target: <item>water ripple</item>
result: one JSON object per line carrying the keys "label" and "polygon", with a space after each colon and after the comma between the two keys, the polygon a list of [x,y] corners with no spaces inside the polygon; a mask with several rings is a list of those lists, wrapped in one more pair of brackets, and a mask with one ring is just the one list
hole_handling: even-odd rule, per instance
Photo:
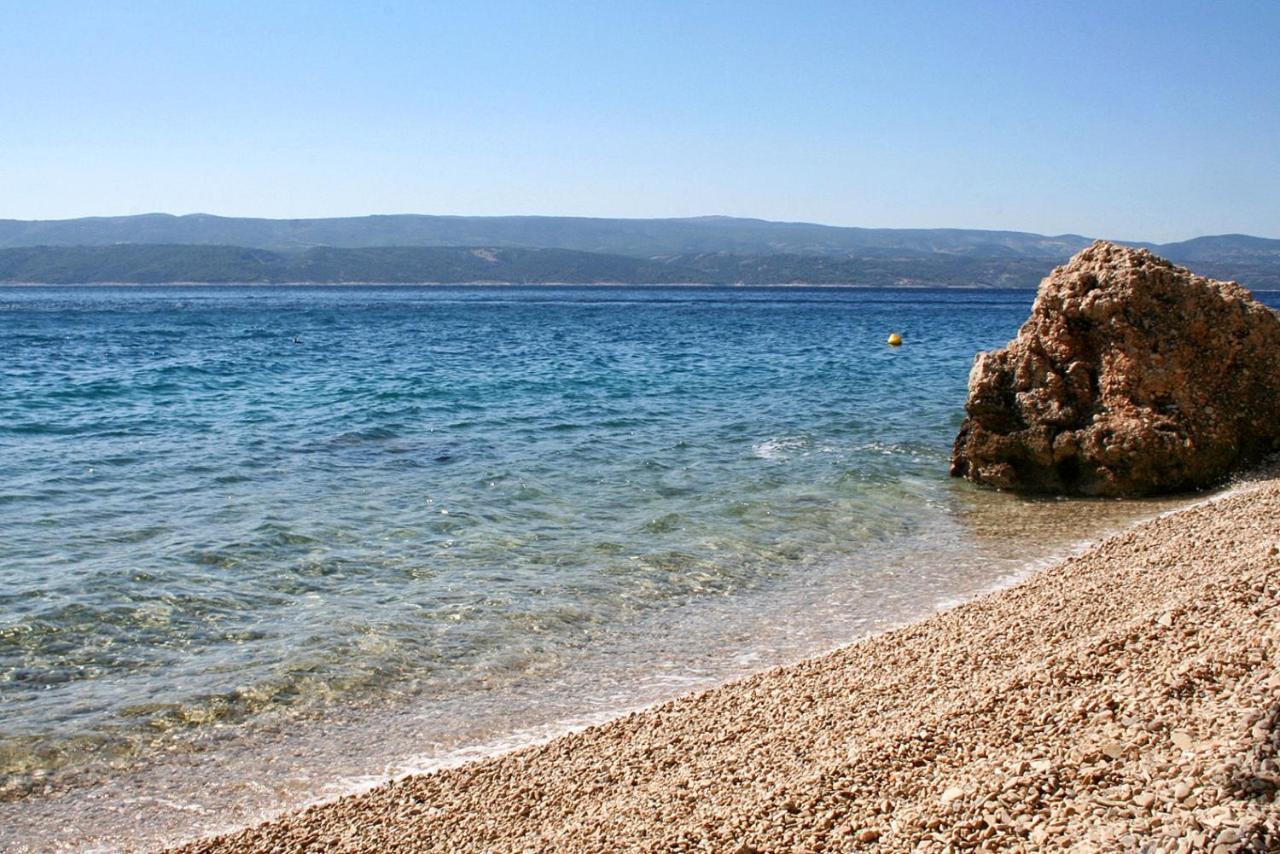
{"label": "water ripple", "polygon": [[[732,646],[696,617],[740,602],[745,615],[761,601],[844,601],[855,583],[862,599],[843,613],[889,614],[948,589],[932,575],[885,583],[887,568],[1006,548],[1015,534],[979,534],[982,510],[944,474],[973,352],[1006,342],[1026,314],[1031,295],[972,291],[871,292],[792,289],[252,288],[6,288],[0,316],[0,568],[0,799],[89,772],[199,750],[210,733],[249,733],[256,722],[315,715],[338,704],[409,704],[426,714],[481,689],[491,701],[526,694],[525,683],[565,684],[599,652],[623,642],[638,671],[612,670],[617,697],[687,638]],[[717,612],[731,637],[765,635]],[[904,348],[883,346],[889,328],[904,333]]]}

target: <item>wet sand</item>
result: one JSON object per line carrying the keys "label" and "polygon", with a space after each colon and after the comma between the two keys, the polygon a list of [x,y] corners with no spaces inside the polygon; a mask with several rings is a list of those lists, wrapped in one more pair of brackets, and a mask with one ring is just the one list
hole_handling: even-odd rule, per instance
{"label": "wet sand", "polygon": [[1209,502],[1135,526],[1009,589],[825,655],[689,696],[533,747],[448,770],[405,778],[254,827],[173,849],[186,852],[281,851],[604,851],[1027,850],[1280,850],[1280,482],[1271,475]]}

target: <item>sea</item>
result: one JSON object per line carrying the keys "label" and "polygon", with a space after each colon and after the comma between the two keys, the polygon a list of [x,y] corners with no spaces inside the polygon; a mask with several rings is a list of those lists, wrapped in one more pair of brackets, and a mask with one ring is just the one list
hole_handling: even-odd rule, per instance
{"label": "sea", "polygon": [[0,287],[0,851],[139,850],[251,823],[286,809],[531,743],[761,669],[806,658],[1003,586],[1109,532],[1194,499],[1136,502],[1030,499],[977,488],[947,476],[973,355],[1012,339],[1032,304],[1031,291],[775,287],[234,286]]}

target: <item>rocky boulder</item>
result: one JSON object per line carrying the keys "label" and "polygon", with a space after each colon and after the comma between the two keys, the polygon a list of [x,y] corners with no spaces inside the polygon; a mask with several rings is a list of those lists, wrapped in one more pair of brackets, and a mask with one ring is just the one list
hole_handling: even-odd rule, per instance
{"label": "rocky boulder", "polygon": [[1019,491],[1112,496],[1137,496],[1207,487],[1280,446],[1280,317],[1236,283],[1207,280],[1143,250],[1097,241],[1042,281],[1030,317],[1007,348],[978,355],[970,375],[965,418],[952,453],[951,474],[985,485]]}

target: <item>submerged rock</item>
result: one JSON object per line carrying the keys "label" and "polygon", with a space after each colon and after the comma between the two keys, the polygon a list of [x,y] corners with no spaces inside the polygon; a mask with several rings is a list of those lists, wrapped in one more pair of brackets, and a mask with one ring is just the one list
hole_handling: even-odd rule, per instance
{"label": "submerged rock", "polygon": [[1206,487],[1280,446],[1280,317],[1236,283],[1206,279],[1143,250],[1097,241],[1043,280],[1028,320],[1006,348],[978,355],[970,375],[965,419],[952,451],[951,474],[985,485],[1022,491],[1115,496],[1145,495]]}

